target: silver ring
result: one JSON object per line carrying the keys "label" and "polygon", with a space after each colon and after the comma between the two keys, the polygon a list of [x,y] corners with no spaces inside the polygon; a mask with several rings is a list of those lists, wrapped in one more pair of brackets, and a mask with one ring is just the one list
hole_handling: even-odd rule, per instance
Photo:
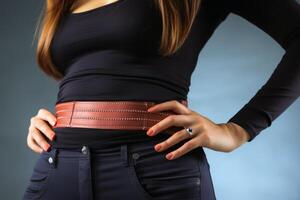
{"label": "silver ring", "polygon": [[194,134],[192,128],[185,128],[186,132],[191,136],[195,135]]}

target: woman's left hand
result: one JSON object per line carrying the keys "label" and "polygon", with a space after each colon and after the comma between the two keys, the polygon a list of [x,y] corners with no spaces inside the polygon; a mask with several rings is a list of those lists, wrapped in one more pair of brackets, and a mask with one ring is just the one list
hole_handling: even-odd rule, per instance
{"label": "woman's left hand", "polygon": [[169,160],[175,159],[200,146],[209,148],[213,150],[225,152],[230,152],[249,140],[249,134],[240,126],[232,122],[228,123],[215,124],[214,122],[209,119],[190,109],[186,106],[176,100],[172,100],[158,104],[157,104],[148,109],[148,112],[156,112],[168,110],[171,110],[179,114],[177,114],[168,116],[148,129],[147,135],[153,136],[172,126],[179,126],[188,128],[192,128],[193,136],[190,136],[184,128],[181,130],[174,133],[166,140],[160,143],[155,145],[155,150],[159,152],[163,151],[185,139],[192,138],[186,142],[179,148],[167,154],[166,157]]}

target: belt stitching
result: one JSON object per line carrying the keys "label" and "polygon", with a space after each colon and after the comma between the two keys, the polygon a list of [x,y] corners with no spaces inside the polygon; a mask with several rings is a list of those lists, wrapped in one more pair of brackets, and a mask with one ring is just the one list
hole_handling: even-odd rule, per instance
{"label": "belt stitching", "polygon": [[[62,109],[64,110],[60,110],[56,111],[56,113],[65,112],[91,112],[89,111],[96,112],[117,112],[115,111],[122,112],[142,112],[150,114],[149,113],[148,111],[140,110],[133,110],[135,109],[130,110],[126,109],[118,110],[119,109],[114,110],[110,110],[106,109],[102,110],[96,109],[77,109],[73,110],[67,109]],[[165,112],[158,112],[156,113],[152,113],[154,114],[165,115],[169,115],[169,113]]]}
{"label": "belt stitching", "polygon": [[[157,120],[148,118],[110,118],[94,117],[72,117],[72,119],[88,119],[103,120],[101,119],[106,120],[112,120],[110,119],[115,120],[130,120],[134,119],[139,120],[146,120],[144,119],[151,121],[159,121],[161,120]],[[66,118],[70,118],[68,117],[61,116],[57,117],[57,119]]]}

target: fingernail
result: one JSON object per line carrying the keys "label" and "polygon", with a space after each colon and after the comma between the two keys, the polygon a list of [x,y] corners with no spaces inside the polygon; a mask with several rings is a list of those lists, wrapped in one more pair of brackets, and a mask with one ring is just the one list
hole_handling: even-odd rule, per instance
{"label": "fingernail", "polygon": [[155,107],[151,107],[147,109],[148,112],[153,111],[151,110]]}
{"label": "fingernail", "polygon": [[46,151],[49,152],[51,150],[51,146],[50,145]]}
{"label": "fingernail", "polygon": [[155,150],[158,151],[159,151],[160,148],[161,150],[161,144],[160,146],[159,144],[155,146]]}
{"label": "fingernail", "polygon": [[55,120],[51,122],[51,125],[54,126],[55,125],[57,121]]}
{"label": "fingernail", "polygon": [[173,158],[173,154],[171,153],[166,156],[167,158],[167,159],[171,160]]}
{"label": "fingernail", "polygon": [[51,137],[52,142],[54,139],[55,139],[56,135],[57,134],[53,134]]}
{"label": "fingernail", "polygon": [[47,143],[43,145],[45,146],[44,147],[45,151],[48,151],[50,147],[51,146]]}
{"label": "fingernail", "polygon": [[154,131],[153,129],[149,129],[147,132],[147,133],[149,136],[153,135]]}

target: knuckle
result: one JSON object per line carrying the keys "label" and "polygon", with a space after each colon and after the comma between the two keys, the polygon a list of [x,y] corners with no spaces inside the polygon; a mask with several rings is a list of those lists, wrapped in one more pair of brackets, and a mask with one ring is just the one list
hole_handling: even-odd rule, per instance
{"label": "knuckle", "polygon": [[200,117],[198,117],[197,120],[200,126],[202,127],[204,123],[202,122],[204,122],[202,118]]}
{"label": "knuckle", "polygon": [[177,107],[181,106],[181,103],[177,102],[179,101],[174,100],[175,104],[176,108]]}
{"label": "knuckle", "polygon": [[45,109],[44,108],[40,108],[38,111],[38,115],[40,116],[41,115],[45,112]]}
{"label": "knuckle", "polygon": [[203,132],[207,132],[207,127],[205,123],[200,120],[199,124],[198,122],[199,127]]}
{"label": "knuckle", "polygon": [[164,146],[169,146],[171,143],[170,139],[166,139],[168,140],[164,141],[163,145],[164,143]]}
{"label": "knuckle", "polygon": [[202,129],[205,130],[203,131],[208,130],[208,124],[206,123],[202,123]]}
{"label": "knuckle", "polygon": [[169,115],[168,117],[168,121],[172,123],[175,121],[175,115]]}

